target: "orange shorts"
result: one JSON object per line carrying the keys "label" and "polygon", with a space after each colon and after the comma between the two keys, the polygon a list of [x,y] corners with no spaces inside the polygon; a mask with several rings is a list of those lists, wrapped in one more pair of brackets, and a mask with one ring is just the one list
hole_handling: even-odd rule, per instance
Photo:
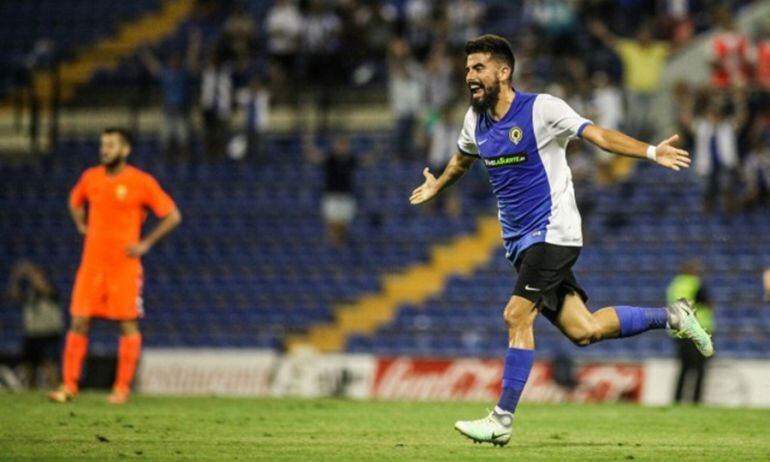
{"label": "orange shorts", "polygon": [[126,267],[103,270],[80,268],[77,274],[72,296],[70,310],[71,316],[103,318],[113,320],[133,320],[143,316],[143,302],[142,297],[143,275],[141,265],[127,265]]}

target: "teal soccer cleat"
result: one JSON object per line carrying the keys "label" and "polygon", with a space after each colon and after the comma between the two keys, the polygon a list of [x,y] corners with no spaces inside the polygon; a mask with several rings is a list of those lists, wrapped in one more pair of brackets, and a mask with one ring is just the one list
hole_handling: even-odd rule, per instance
{"label": "teal soccer cleat", "polygon": [[459,432],[472,440],[476,443],[491,443],[497,446],[503,446],[507,444],[511,438],[513,414],[506,412],[501,412],[491,411],[487,417],[481,419],[469,421],[457,421],[454,428]]}
{"label": "teal soccer cleat", "polygon": [[695,315],[695,311],[692,306],[687,300],[682,298],[667,306],[666,308],[669,313],[669,327],[675,337],[683,339],[690,339],[694,344],[700,353],[705,357],[711,357],[714,353],[713,343],[711,337],[702,326]]}

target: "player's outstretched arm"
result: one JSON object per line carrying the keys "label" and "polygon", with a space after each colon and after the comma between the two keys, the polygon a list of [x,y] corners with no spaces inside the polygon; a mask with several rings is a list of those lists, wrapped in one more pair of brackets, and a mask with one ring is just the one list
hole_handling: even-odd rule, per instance
{"label": "player's outstretched arm", "polygon": [[437,178],[431,173],[427,167],[422,171],[425,178],[424,183],[415,189],[410,196],[410,203],[413,205],[418,205],[429,201],[435,198],[439,193],[453,184],[463,176],[471,167],[475,159],[474,157],[468,155],[464,155],[458,152],[452,158],[442,174]]}
{"label": "player's outstretched arm", "polygon": [[649,159],[664,167],[677,171],[690,166],[691,160],[687,151],[672,146],[680,136],[674,135],[663,141],[656,146],[649,145],[617,131],[589,124],[582,132],[582,137],[593,144],[606,151],[620,155],[644,159]]}
{"label": "player's outstretched arm", "polygon": [[171,213],[165,216],[149,234],[138,243],[128,247],[127,254],[132,257],[140,257],[148,252],[153,245],[175,228],[181,223],[182,219],[180,211],[176,208],[174,208]]}

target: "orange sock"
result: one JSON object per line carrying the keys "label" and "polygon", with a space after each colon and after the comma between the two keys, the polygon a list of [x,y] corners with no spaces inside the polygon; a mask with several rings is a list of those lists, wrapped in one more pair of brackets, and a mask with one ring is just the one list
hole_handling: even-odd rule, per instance
{"label": "orange sock", "polygon": [[141,349],[141,333],[137,333],[129,335],[121,336],[119,342],[117,372],[116,379],[114,384],[114,388],[120,390],[128,391],[133,380]]}
{"label": "orange sock", "polygon": [[65,349],[63,357],[63,364],[62,371],[64,384],[73,392],[77,392],[79,379],[81,374],[83,362],[86,356],[88,344],[88,336],[70,331],[66,337]]}

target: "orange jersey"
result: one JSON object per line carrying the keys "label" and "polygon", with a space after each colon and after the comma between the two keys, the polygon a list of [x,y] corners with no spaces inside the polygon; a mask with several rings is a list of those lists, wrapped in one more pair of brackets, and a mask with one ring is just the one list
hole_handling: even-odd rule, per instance
{"label": "orange jersey", "polygon": [[94,167],[85,171],[70,194],[70,203],[77,208],[88,202],[87,230],[81,264],[81,269],[96,270],[106,269],[124,265],[131,266],[140,266],[139,258],[128,257],[126,249],[140,240],[142,225],[150,208],[157,217],[165,217],[176,208],[173,201],[152,176],[134,167],[126,165],[121,172],[114,176],[108,175],[105,166]]}

